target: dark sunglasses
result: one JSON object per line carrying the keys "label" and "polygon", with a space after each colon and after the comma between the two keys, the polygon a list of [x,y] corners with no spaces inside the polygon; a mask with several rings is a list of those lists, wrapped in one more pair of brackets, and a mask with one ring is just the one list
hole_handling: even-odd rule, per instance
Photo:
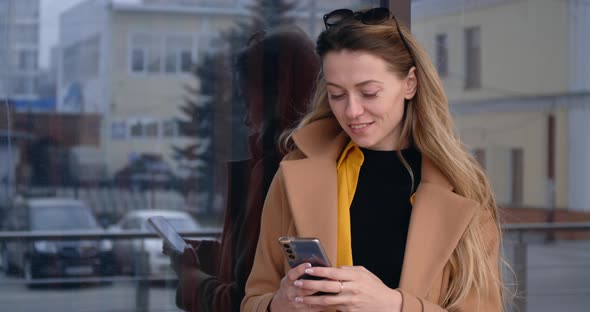
{"label": "dark sunglasses", "polygon": [[393,14],[386,8],[378,7],[380,8],[373,8],[366,11],[359,11],[355,12],[349,9],[338,9],[324,15],[323,18],[324,24],[327,30],[343,22],[351,19],[355,19],[367,25],[377,25],[383,23],[391,17],[395,23],[398,32],[402,42],[412,58],[413,61],[414,59],[412,52],[402,33],[398,22]]}

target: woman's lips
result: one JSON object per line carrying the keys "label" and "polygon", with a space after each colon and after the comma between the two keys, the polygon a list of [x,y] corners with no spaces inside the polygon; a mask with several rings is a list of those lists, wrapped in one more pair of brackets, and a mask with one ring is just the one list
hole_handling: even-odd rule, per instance
{"label": "woman's lips", "polygon": [[352,132],[356,134],[357,133],[361,133],[367,130],[370,125],[372,125],[372,122],[368,123],[362,123],[350,124],[349,126]]}

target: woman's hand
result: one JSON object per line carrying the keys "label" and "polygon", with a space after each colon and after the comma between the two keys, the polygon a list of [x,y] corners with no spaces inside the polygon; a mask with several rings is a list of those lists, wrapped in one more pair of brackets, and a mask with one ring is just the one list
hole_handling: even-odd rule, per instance
{"label": "woman's hand", "polygon": [[200,265],[196,250],[200,244],[194,242],[196,241],[187,242],[187,244],[182,252],[170,246],[164,240],[163,244],[162,253],[168,256],[170,261],[171,266],[177,275],[178,277],[182,277],[183,271],[194,269],[199,269]]}
{"label": "woman's hand", "polygon": [[402,296],[398,291],[388,287],[376,276],[362,266],[345,266],[340,268],[316,267],[305,269],[304,273],[314,276],[326,278],[323,280],[299,280],[293,284],[298,286],[300,290],[309,293],[313,293],[319,291],[334,293],[334,295],[311,296],[307,295],[298,296],[295,300],[305,304],[310,304],[323,310],[329,308],[341,311],[401,311]]}
{"label": "woman's hand", "polygon": [[311,268],[311,264],[307,263],[303,263],[288,271],[285,277],[281,281],[279,289],[272,299],[270,307],[270,312],[295,311],[322,311],[324,308],[320,306],[316,306],[301,302],[298,298],[310,296],[317,291],[303,289],[294,285],[294,282],[298,280],[304,274],[305,270]]}

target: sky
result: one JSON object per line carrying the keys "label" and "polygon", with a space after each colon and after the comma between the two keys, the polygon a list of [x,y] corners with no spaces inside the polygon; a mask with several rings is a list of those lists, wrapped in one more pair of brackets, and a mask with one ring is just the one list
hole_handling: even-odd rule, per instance
{"label": "sky", "polygon": [[[40,20],[40,47],[39,64],[41,68],[49,68],[50,49],[58,43],[59,31],[59,15],[63,12],[79,3],[86,1],[96,1],[94,0],[40,0],[41,13]],[[118,2],[136,2],[140,0],[115,0]]]}

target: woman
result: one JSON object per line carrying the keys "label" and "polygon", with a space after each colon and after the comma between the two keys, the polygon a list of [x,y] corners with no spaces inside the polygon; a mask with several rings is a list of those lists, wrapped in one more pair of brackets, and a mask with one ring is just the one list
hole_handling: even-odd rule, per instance
{"label": "woman", "polygon": [[228,167],[229,177],[228,198],[221,243],[206,241],[186,241],[191,244],[182,255],[174,254],[172,249],[165,248],[165,252],[169,254],[180,280],[176,300],[179,307],[188,311],[238,311],[242,300],[246,281],[252,266],[260,224],[263,202],[280,160],[285,154],[277,144],[279,135],[296,124],[305,113],[313,91],[313,82],[319,71],[319,59],[314,51],[313,43],[299,27],[290,25],[254,34],[245,48],[237,53],[235,69],[238,77],[240,95],[244,96],[247,108],[246,125],[250,132],[249,141],[250,159],[230,162]]}
{"label": "woman", "polygon": [[[439,78],[427,55],[405,28],[399,25],[387,9],[379,8],[361,12],[342,9],[324,15],[325,29],[318,38],[316,50],[322,61],[322,70],[310,112],[286,141],[292,150],[282,162],[268,193],[263,212],[260,235],[253,267],[246,286],[246,295],[242,303],[242,311],[415,311],[500,311],[502,286],[499,268],[500,231],[496,207],[486,178],[474,159],[463,147],[454,132],[447,101]],[[276,240],[281,236],[318,237],[335,267],[312,267],[307,262],[290,269]],[[299,279],[304,273],[324,280]],[[325,295],[312,295],[317,292],[333,293]]]}

